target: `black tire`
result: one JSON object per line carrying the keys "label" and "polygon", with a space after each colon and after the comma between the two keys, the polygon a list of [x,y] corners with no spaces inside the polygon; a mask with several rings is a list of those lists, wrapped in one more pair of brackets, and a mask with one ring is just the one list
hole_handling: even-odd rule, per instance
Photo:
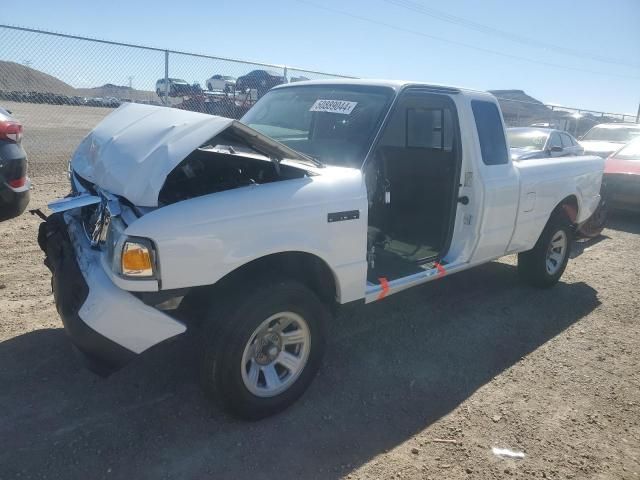
{"label": "black tire", "polygon": [[[555,212],[551,217],[544,229],[534,248],[526,252],[518,254],[518,272],[523,279],[528,283],[536,287],[543,288],[548,288],[556,284],[562,276],[568,262],[574,237],[573,227],[566,215],[562,212]],[[551,273],[547,267],[547,254],[551,246],[551,242],[559,237],[561,231],[566,237],[566,246],[564,249],[562,260],[555,265]]]}
{"label": "black tire", "polygon": [[[278,413],[292,404],[305,392],[319,369],[325,348],[325,325],[330,319],[329,311],[313,292],[301,283],[291,280],[261,281],[248,288],[244,283],[239,294],[230,296],[219,308],[212,307],[203,332],[203,357],[201,363],[201,385],[210,398],[221,403],[224,409],[234,416],[247,420],[257,420]],[[281,312],[292,312],[303,318],[308,327],[311,341],[306,363],[297,377],[287,389],[277,395],[267,397],[255,395],[245,385],[242,375],[242,359],[245,348],[258,327],[271,316]]]}

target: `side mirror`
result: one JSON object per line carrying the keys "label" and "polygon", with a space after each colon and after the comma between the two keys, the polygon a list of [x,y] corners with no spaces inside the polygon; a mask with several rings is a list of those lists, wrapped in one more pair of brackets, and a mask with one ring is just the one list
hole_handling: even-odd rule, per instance
{"label": "side mirror", "polygon": [[563,147],[558,146],[554,146],[550,148],[550,152],[554,152],[558,153],[559,152],[563,152]]}

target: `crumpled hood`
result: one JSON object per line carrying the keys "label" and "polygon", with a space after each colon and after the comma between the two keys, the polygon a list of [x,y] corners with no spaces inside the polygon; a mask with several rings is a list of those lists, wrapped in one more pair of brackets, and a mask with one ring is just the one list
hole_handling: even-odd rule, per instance
{"label": "crumpled hood", "polygon": [[71,163],[72,169],[80,176],[110,193],[124,197],[135,205],[149,207],[158,206],[158,195],[169,173],[194,150],[225,130],[231,129],[251,146],[270,156],[279,159],[287,158],[307,162],[307,158],[295,151],[233,119],[159,106],[153,106],[130,103],[118,108],[104,119],[80,144],[72,156]]}

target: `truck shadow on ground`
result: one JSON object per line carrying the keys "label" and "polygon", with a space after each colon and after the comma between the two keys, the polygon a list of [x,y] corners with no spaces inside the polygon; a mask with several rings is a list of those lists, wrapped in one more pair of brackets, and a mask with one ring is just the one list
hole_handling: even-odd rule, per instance
{"label": "truck shadow on ground", "polygon": [[322,371],[303,399],[283,414],[255,423],[237,422],[209,404],[197,386],[197,354],[187,338],[155,350],[106,380],[85,371],[73,354],[62,329],[43,329],[0,343],[0,461],[0,479],[46,475],[50,478],[339,478],[379,454],[398,445],[454,409],[479,388],[598,307],[597,292],[585,283],[561,283],[551,290],[534,290],[518,282],[513,265],[493,263],[394,296],[380,303],[342,313],[329,328],[329,343]]}
{"label": "truck shadow on ground", "polygon": [[633,234],[640,234],[640,213],[615,210],[610,212],[607,221],[606,228],[614,230],[621,231]]}

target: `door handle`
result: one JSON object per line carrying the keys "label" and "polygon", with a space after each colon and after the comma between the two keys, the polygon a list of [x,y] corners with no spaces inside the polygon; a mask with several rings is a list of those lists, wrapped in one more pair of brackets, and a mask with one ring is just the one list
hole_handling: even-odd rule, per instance
{"label": "door handle", "polygon": [[464,205],[468,205],[469,203],[469,197],[465,195],[466,196],[462,196],[457,199],[458,203],[460,203]]}

